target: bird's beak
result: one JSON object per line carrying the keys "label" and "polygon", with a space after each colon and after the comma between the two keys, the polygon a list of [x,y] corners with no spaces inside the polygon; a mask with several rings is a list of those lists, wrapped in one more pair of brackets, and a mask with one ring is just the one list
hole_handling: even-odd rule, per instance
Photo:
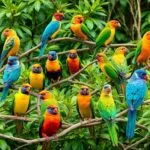
{"label": "bird's beak", "polygon": [[117,27],[121,27],[121,25],[122,24],[118,23]]}
{"label": "bird's beak", "polygon": [[55,110],[53,110],[56,115],[58,111],[57,107],[55,108],[53,109]]}
{"label": "bird's beak", "polygon": [[145,75],[144,78],[145,81],[148,81],[148,75]]}
{"label": "bird's beak", "polygon": [[51,56],[50,54],[48,57],[49,60],[52,60],[53,58],[52,54]]}

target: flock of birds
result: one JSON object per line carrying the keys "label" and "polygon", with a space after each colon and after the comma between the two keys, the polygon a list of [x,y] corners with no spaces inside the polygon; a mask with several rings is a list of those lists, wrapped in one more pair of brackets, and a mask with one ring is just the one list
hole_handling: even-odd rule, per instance
{"label": "flock of birds", "polygon": [[[141,67],[141,65],[145,65],[150,57],[150,31],[146,32],[141,40],[138,44],[135,52],[134,59],[134,70],[130,78],[127,83],[126,74],[127,64],[126,60],[125,55],[128,50],[126,47],[118,47],[115,52],[111,59],[107,58],[104,52],[99,52],[101,48],[109,45],[114,38],[116,29],[122,25],[116,20],[110,20],[103,29],[95,40],[96,44],[95,50],[93,56],[95,59],[95,54],[99,66],[101,70],[108,79],[115,87],[119,95],[123,95],[125,97],[128,107],[128,120],[126,128],[126,134],[127,138],[132,138],[134,135],[135,126],[136,122],[136,109],[143,103],[146,93],[147,87],[145,82],[148,78],[146,70],[142,69],[136,69]],[[39,96],[41,100],[41,109],[42,117],[40,121],[41,125],[39,132],[41,137],[45,137],[46,138],[56,133],[61,126],[61,117],[59,112],[58,105],[56,98],[47,90],[43,90],[45,85],[44,80],[46,75],[48,81],[52,83],[56,82],[60,80],[62,76],[62,69],[58,59],[57,53],[54,51],[50,51],[45,65],[46,74],[44,75],[43,69],[40,64],[33,64],[29,76],[29,83],[23,84],[15,95],[14,102],[14,110],[13,108],[14,115],[19,116],[25,115],[28,109],[29,104],[30,100],[30,95],[31,87],[39,90]],[[20,41],[16,33],[13,29],[5,29],[3,33],[6,39],[0,59],[0,66],[2,67],[8,58],[6,66],[4,71],[3,78],[3,90],[1,95],[0,102],[4,101],[7,97],[9,88],[18,80],[20,75],[21,69],[18,59],[16,55],[19,49],[20,45]],[[112,94],[112,89],[110,84],[104,84],[100,97],[98,101],[98,106],[101,117],[105,120],[107,124],[110,137],[114,146],[118,146],[118,139],[114,121],[116,117],[116,108]],[[94,118],[94,114],[93,103],[89,89],[87,86],[82,86],[77,97],[77,109],[79,113],[81,120]],[[39,56],[39,61],[45,52],[46,44],[49,38],[54,38],[61,28],[61,21],[65,15],[57,11],[53,16],[52,20],[47,26],[44,31],[42,35],[41,42],[41,46]],[[71,30],[76,36],[82,40],[86,40],[89,39],[94,40],[94,38],[91,34],[89,30],[84,23],[84,17],[81,15],[77,15],[73,17],[71,25]],[[79,71],[81,67],[79,58],[76,49],[71,49],[68,55],[67,62],[68,69],[71,75]],[[90,135],[94,137],[94,127],[89,127]],[[17,128],[17,132],[19,133],[21,129],[21,123],[18,123]],[[47,150],[48,144],[43,145],[43,149]]]}

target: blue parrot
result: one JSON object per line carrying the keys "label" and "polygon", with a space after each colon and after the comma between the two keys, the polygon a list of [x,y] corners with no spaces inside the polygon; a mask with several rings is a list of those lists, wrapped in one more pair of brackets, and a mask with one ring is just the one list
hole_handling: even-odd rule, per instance
{"label": "blue parrot", "polygon": [[136,123],[136,111],[137,107],[141,105],[143,103],[147,88],[145,80],[147,80],[148,79],[146,71],[142,69],[137,69],[139,70],[135,70],[135,71],[132,75],[126,87],[126,100],[128,107],[128,120],[126,128],[126,135],[128,138],[132,138],[134,136],[134,132]]}
{"label": "blue parrot", "polygon": [[46,45],[47,42],[50,37],[51,39],[54,38],[59,31],[61,27],[61,20],[62,20],[64,15],[62,14],[64,13],[56,12],[53,16],[52,20],[46,27],[42,35],[41,44],[40,52],[39,54],[39,58],[41,58],[41,57],[44,53]]}
{"label": "blue parrot", "polygon": [[21,70],[18,59],[16,56],[9,56],[7,64],[5,70],[4,69],[3,82],[4,84],[3,85],[4,87],[3,88],[2,95],[0,99],[0,103],[1,102],[7,97],[9,88],[10,88],[13,83],[18,80],[20,76]]}

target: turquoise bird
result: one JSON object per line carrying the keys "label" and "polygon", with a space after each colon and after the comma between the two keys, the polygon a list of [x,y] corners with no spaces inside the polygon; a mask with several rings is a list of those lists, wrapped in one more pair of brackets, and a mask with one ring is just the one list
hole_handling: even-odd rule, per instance
{"label": "turquoise bird", "polygon": [[3,82],[4,84],[3,85],[4,87],[3,88],[2,95],[0,99],[0,103],[1,102],[7,97],[9,88],[11,87],[11,85],[19,79],[21,70],[18,59],[16,56],[9,56],[7,64],[5,70],[4,69]]}
{"label": "turquoise bird", "polygon": [[126,134],[127,138],[132,138],[134,136],[134,132],[136,123],[136,109],[143,103],[147,88],[145,80],[149,79],[148,78],[146,71],[141,69],[139,69],[134,72],[129,80],[129,81],[126,87],[126,100],[128,107],[128,120],[126,128]]}
{"label": "turquoise bird", "polygon": [[118,145],[118,139],[116,130],[115,125],[114,119],[116,118],[116,108],[112,94],[111,85],[107,84],[106,85],[105,84],[101,93],[100,98],[98,102],[98,106],[101,117],[104,119],[108,127],[109,134],[113,145],[116,146]]}
{"label": "turquoise bird", "polygon": [[43,56],[46,46],[46,44],[49,38],[52,39],[56,36],[59,31],[61,27],[61,20],[62,20],[64,16],[63,13],[57,12],[53,15],[52,21],[46,26],[46,27],[42,35],[41,43],[40,54],[39,52],[39,57],[40,59],[42,55]]}

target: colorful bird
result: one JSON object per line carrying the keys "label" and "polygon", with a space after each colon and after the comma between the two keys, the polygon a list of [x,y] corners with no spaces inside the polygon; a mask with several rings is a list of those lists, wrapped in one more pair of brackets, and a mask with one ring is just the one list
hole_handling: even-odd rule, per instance
{"label": "colorful bird", "polygon": [[127,71],[127,62],[125,56],[126,52],[127,54],[128,49],[125,47],[118,47],[115,51],[115,53],[113,55],[111,60],[113,61],[111,61],[112,63],[115,67],[116,68],[118,68],[118,70],[121,70],[126,73]]}
{"label": "colorful bird", "polygon": [[[89,120],[94,118],[94,104],[91,98],[91,93],[90,95],[89,88],[86,86],[82,86],[80,91],[77,97],[77,109],[81,120],[84,121],[86,119],[88,119]],[[94,136],[94,127],[90,127],[89,130],[90,133],[93,138]]]}
{"label": "colorful bird", "polygon": [[[48,106],[45,112],[43,117],[43,121],[40,128],[39,133],[40,137],[45,137],[47,139],[48,137],[53,135],[57,133],[57,132],[61,126],[61,117],[59,112],[58,111],[58,107],[54,106],[55,105],[51,105],[49,106]],[[43,144],[42,150],[49,150],[50,148],[50,141],[49,143],[45,142]]]}
{"label": "colorful bird", "polygon": [[134,63],[135,65],[137,62],[137,65],[141,65],[143,63],[147,63],[147,62],[150,57],[150,31],[149,31],[145,33],[142,39],[138,44],[136,49]]}
{"label": "colorful bird", "polygon": [[44,83],[45,85],[44,79],[45,79],[44,75],[43,70],[40,64],[34,64],[33,66],[32,64],[31,70],[29,76],[29,82],[33,89],[34,88],[40,90],[44,89]]}
{"label": "colorful bird", "polygon": [[79,58],[76,50],[74,49],[73,49],[69,51],[69,54],[67,58],[67,63],[68,69],[70,73],[70,74],[74,74],[74,73],[78,72],[81,67],[80,63],[80,59]]}
{"label": "colorful bird", "polygon": [[145,80],[148,80],[148,77],[146,71],[142,69],[137,69],[139,70],[135,70],[130,79],[126,87],[126,100],[128,107],[128,120],[126,128],[126,135],[128,138],[132,138],[134,136],[134,132],[136,123],[136,109],[143,103],[145,95],[146,95],[147,88]]}
{"label": "colorful bird", "polygon": [[20,76],[21,70],[19,63],[19,61],[17,57],[15,56],[9,56],[8,61],[6,67],[4,71],[3,80],[3,86],[4,86],[3,88],[2,95],[0,99],[0,103],[1,102],[7,97],[9,88],[13,85],[12,84],[18,80]]}
{"label": "colorful bird", "polygon": [[125,77],[125,73],[119,70],[117,70],[118,68],[116,69],[108,59],[106,55],[103,53],[98,53],[97,56],[98,63],[101,70],[108,78],[109,81],[112,81],[115,86],[116,89],[119,95],[124,95],[125,87],[125,81],[126,83]]}
{"label": "colorful bird", "polygon": [[19,50],[20,46],[20,40],[16,33],[13,29],[5,29],[3,33],[6,38],[3,48],[0,59],[0,68],[1,68],[7,58],[7,57],[11,56],[15,56]]}
{"label": "colorful bird", "polygon": [[55,38],[55,37],[58,33],[61,27],[61,21],[63,20],[64,14],[59,12],[58,10],[53,16],[52,21],[48,24],[44,30],[43,35],[42,33],[41,46],[39,56],[39,57],[43,56],[46,46],[46,44],[49,38],[51,39]]}
{"label": "colorful bird", "polygon": [[54,105],[58,107],[58,103],[53,94],[46,90],[44,90],[39,93],[39,94],[41,101],[42,99],[41,104],[41,114],[45,114],[44,113],[46,109],[49,105]]}
{"label": "colorful bird", "polygon": [[46,75],[50,81],[54,82],[55,81],[59,81],[61,79],[62,73],[62,69],[60,65],[60,63],[58,59],[57,53],[54,51],[50,51],[48,54],[48,58],[46,62],[46,67],[45,65],[46,69]]}
{"label": "colorful bird", "polygon": [[96,39],[96,48],[94,52],[93,58],[94,58],[96,54],[102,46],[106,46],[110,44],[114,38],[116,30],[116,28],[121,27],[120,23],[116,20],[110,20],[106,25],[102,31],[100,33]]}
{"label": "colorful bird", "polygon": [[77,15],[73,17],[72,22],[70,27],[72,32],[79,38],[83,40],[87,40],[88,38],[92,40],[94,40],[93,35],[92,37],[91,32],[88,28],[83,22],[84,21],[84,17],[81,15]]}
{"label": "colorful bird", "polygon": [[116,118],[116,108],[112,94],[111,85],[107,84],[105,85],[104,86],[99,99],[98,104],[99,111],[101,116],[105,121],[108,127],[109,134],[112,142],[113,146],[117,146],[118,145],[118,141],[117,132],[116,132],[114,119]]}
{"label": "colorful bird", "polygon": [[[19,89],[18,93],[15,94],[15,97],[13,105],[13,114],[17,116],[24,116],[29,108],[30,101],[30,97],[29,93],[31,88],[31,85],[27,83],[28,84],[23,84]],[[23,122],[19,120],[17,120],[16,123],[16,131],[19,136],[22,130]]]}

